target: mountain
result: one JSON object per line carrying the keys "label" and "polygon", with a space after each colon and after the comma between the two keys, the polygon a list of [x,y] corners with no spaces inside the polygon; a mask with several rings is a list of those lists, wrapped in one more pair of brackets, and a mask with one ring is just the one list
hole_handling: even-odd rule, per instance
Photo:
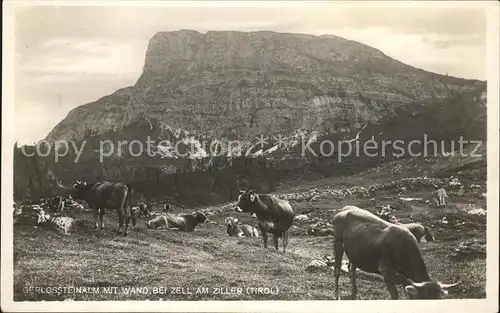
{"label": "mountain", "polygon": [[127,126],[141,120],[156,128],[160,134],[186,132],[204,137],[217,138],[249,139],[259,135],[286,134],[298,131],[343,131],[361,127],[368,122],[376,122],[393,115],[394,111],[408,103],[448,98],[484,85],[484,82],[456,78],[432,73],[406,65],[385,55],[380,51],[360,43],[335,36],[318,36],[260,31],[256,32],[210,31],[204,34],[189,29],[171,32],[160,32],[153,36],[148,45],[143,72],[136,84],[119,90],[94,102],[74,108],[47,136],[47,140],[69,139],[80,140],[89,134],[100,135],[110,131],[119,133]]}
{"label": "mountain", "polygon": [[[131,182],[134,187],[134,199],[161,199],[166,197],[187,205],[203,205],[219,203],[238,197],[238,189],[252,188],[262,192],[274,192],[281,181],[300,181],[334,175],[349,175],[397,159],[389,148],[385,155],[369,156],[364,153],[350,155],[340,160],[338,151],[327,156],[304,155],[301,150],[304,142],[310,143],[311,150],[319,152],[323,142],[347,140],[361,145],[370,140],[378,142],[402,140],[408,144],[411,140],[441,140],[446,146],[432,149],[431,154],[450,151],[450,140],[486,140],[486,82],[435,74],[403,64],[366,45],[334,36],[317,36],[268,32],[208,32],[204,34],[194,31],[183,30],[156,34],[150,41],[146,54],[144,70],[134,86],[128,86],[98,100],[75,108],[45,138],[51,142],[62,139],[74,140],[77,147],[85,145],[77,163],[73,149],[64,157],[55,162],[54,153],[36,160],[23,155],[19,148],[15,148],[15,198],[19,199],[29,195],[36,197],[49,193],[62,183],[68,186],[77,179],[91,181],[102,179]],[[135,156],[127,148],[117,152],[117,141],[137,141],[144,144],[153,139],[152,153]],[[101,144],[105,139],[114,143],[114,152],[100,161]],[[462,161],[473,165],[478,177],[485,174],[485,157],[480,160]],[[241,149],[230,149],[228,140],[241,140]],[[256,145],[256,136],[268,137],[267,144]],[[217,157],[208,151],[215,142]],[[451,173],[464,164],[450,166]],[[423,146],[416,146],[413,152],[422,152]],[[274,138],[283,138],[279,146]]]}

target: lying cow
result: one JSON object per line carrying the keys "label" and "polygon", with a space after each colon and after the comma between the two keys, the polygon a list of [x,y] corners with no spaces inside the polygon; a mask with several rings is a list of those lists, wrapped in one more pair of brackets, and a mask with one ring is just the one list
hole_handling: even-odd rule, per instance
{"label": "lying cow", "polygon": [[[98,230],[100,224],[100,228],[104,229],[103,217],[106,208],[116,210],[119,224],[118,232],[122,232],[122,236],[126,236],[130,220],[132,218],[133,227],[136,225],[136,220],[135,215],[132,209],[132,190],[131,186],[122,182],[112,182],[102,181],[90,184],[77,181],[73,186],[72,194],[73,198],[84,200],[94,211],[95,221],[95,225]],[[127,198],[129,203],[127,206],[126,202]]]}
{"label": "lying cow", "polygon": [[178,230],[190,232],[194,231],[195,227],[199,224],[208,222],[208,218],[202,212],[198,211],[191,214],[183,214],[175,216],[173,215],[162,215],[155,218],[146,223],[147,228],[160,229]]}
{"label": "lying cow", "polygon": [[326,236],[333,235],[335,234],[335,230],[331,228],[324,227],[322,228],[318,228],[312,227],[307,230],[307,235],[312,236],[318,237],[322,237]]}
{"label": "lying cow", "polygon": [[356,273],[357,268],[363,271],[382,275],[392,299],[398,299],[397,283],[405,286],[405,291],[409,299],[439,299],[447,293],[447,288],[455,286],[460,282],[449,285],[431,281],[416,239],[407,228],[386,221],[367,211],[354,206],[346,206],[343,210],[336,214],[333,219],[336,230],[334,245],[335,271],[335,298],[339,300],[339,282],[341,267],[341,262],[344,252],[350,261],[350,275],[353,299],[357,298]]}
{"label": "lying cow", "polygon": [[47,222],[52,225],[53,228],[62,233],[66,235],[68,235],[68,233],[74,229],[75,221],[73,218],[69,217],[53,217]]}
{"label": "lying cow", "polygon": [[[325,270],[334,270],[335,263],[334,259],[331,255],[327,254],[320,258],[313,259],[308,265],[306,268],[306,271],[311,272],[313,272]],[[341,263],[341,271],[347,273],[349,273],[349,261],[347,260],[342,260]]]}
{"label": "lying cow", "polygon": [[244,224],[238,224],[238,219],[237,219],[233,217],[227,217],[225,221],[225,223],[227,227],[227,233],[229,236],[236,237],[257,237],[259,236],[258,231],[256,228],[250,225]]}
{"label": "lying cow", "polygon": [[420,223],[400,223],[400,222],[395,216],[391,216],[389,220],[391,223],[402,226],[406,228],[412,233],[419,243],[420,243],[422,238],[429,242],[435,240],[434,234],[430,231],[429,227],[421,225]]}
{"label": "lying cow", "polygon": [[235,211],[242,212],[254,213],[259,221],[259,227],[261,231],[265,248],[267,248],[268,237],[268,233],[272,233],[275,249],[278,250],[278,241],[281,237],[283,241],[283,250],[284,254],[288,243],[288,231],[294,221],[294,212],[288,201],[277,198],[271,195],[263,194],[257,194],[252,190],[247,191],[241,191]]}
{"label": "lying cow", "polygon": [[311,272],[315,272],[325,270],[333,270],[334,264],[334,260],[332,256],[328,255],[324,255],[322,258],[318,258],[314,259],[310,262],[306,268],[306,271]]}
{"label": "lying cow", "polygon": [[36,226],[45,223],[51,219],[50,215],[39,205],[22,205],[14,209],[13,220],[14,224],[20,224],[31,225]]}

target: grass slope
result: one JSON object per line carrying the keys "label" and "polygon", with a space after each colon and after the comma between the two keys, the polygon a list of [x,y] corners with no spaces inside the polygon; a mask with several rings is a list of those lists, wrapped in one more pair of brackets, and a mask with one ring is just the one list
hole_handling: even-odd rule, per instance
{"label": "grass slope", "polygon": [[[228,237],[223,223],[226,216],[235,216],[245,223],[256,224],[249,215],[232,212],[230,206],[224,211],[210,216],[211,222],[201,226],[193,233],[145,229],[145,219],[139,219],[137,227],[131,229],[128,237],[124,238],[116,234],[117,220],[115,212],[107,212],[105,216],[106,227],[105,231],[94,231],[91,212],[85,211],[68,213],[79,220],[75,232],[66,237],[42,227],[20,226],[14,229],[14,301],[62,300],[240,300],[312,300],[333,299],[333,271],[311,273],[304,271],[310,260],[328,253],[332,254],[332,237],[311,237],[304,235],[310,223],[295,223],[296,227],[291,231],[289,248],[286,254],[262,247],[262,238],[240,238]],[[457,197],[452,199],[446,210],[436,210],[422,204],[414,204],[396,213],[400,218],[422,222],[432,227],[437,241],[420,244],[431,278],[451,284],[460,279],[462,284],[450,291],[449,298],[485,298],[486,264],[485,256],[458,261],[449,257],[461,241],[472,238],[485,240],[486,218],[462,214],[458,209],[470,206],[486,208],[485,199]],[[353,204],[374,211],[374,205],[394,203],[398,194],[386,192],[374,201],[353,198],[340,201],[326,199],[316,202],[291,202],[297,213],[310,212],[311,217],[326,220],[346,204]],[[297,186],[282,186],[282,191],[293,192],[329,186],[378,183],[392,179],[389,168],[365,173],[354,177],[326,179]],[[360,272],[358,276],[358,290],[363,299],[390,299],[381,277]],[[90,286],[99,287],[99,293],[45,293],[27,292],[26,287]],[[437,223],[444,216],[455,216],[469,222],[468,226],[451,228]],[[344,273],[341,278],[341,297],[346,298],[350,295],[350,284],[348,278]],[[126,291],[130,287],[147,287],[136,292]],[[413,191],[407,197],[420,196],[425,192]],[[105,292],[105,287],[118,287],[110,292]],[[253,292],[247,288],[269,288]],[[154,293],[160,287],[164,288],[162,294]],[[223,288],[224,293],[215,292],[215,288]],[[404,166],[413,172],[415,167]],[[196,288],[209,288],[204,292]],[[400,298],[404,294],[400,288]]]}

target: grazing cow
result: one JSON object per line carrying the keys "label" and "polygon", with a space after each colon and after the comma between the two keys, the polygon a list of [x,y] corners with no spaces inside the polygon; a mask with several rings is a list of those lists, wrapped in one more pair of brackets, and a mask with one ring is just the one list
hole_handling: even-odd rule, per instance
{"label": "grazing cow", "polygon": [[436,194],[438,202],[438,207],[445,207],[446,205],[445,197],[446,199],[448,196],[445,189],[443,188],[441,188],[436,191]]}
{"label": "grazing cow", "polygon": [[422,238],[429,242],[430,241],[434,241],[435,239],[434,234],[430,231],[429,227],[421,225],[420,223],[402,223],[394,216],[390,216],[392,217],[388,220],[392,223],[395,224],[402,226],[406,228],[412,233],[419,243],[420,243]]}
{"label": "grazing cow", "polygon": [[155,218],[147,222],[147,228],[160,229],[178,230],[190,232],[194,231],[195,227],[199,224],[208,222],[206,215],[199,211],[188,214],[183,214],[175,216],[171,215],[162,215]]}
{"label": "grazing cow", "polygon": [[229,236],[238,237],[258,237],[259,235],[257,230],[255,227],[245,224],[239,225],[238,223],[238,219],[237,219],[233,217],[227,217],[225,221],[225,223],[227,227],[227,233]]}
{"label": "grazing cow", "polygon": [[271,195],[263,194],[256,194],[254,190],[250,190],[248,191],[241,191],[235,211],[242,212],[254,213],[259,221],[259,227],[261,231],[265,248],[267,248],[268,237],[268,233],[272,233],[275,247],[278,251],[278,241],[281,236],[283,243],[283,250],[284,254],[288,243],[288,231],[294,221],[294,212],[288,201],[277,198]]}
{"label": "grazing cow", "polygon": [[[86,201],[90,207],[94,210],[95,221],[95,225],[98,230],[100,224],[100,228],[104,229],[103,217],[106,208],[116,210],[119,224],[118,232],[122,232],[122,236],[127,236],[127,232],[130,220],[132,218],[133,227],[136,225],[136,218],[132,208],[132,189],[130,185],[122,182],[112,182],[102,181],[90,184],[77,181],[73,186],[72,194],[73,198]],[[129,201],[129,205],[126,205],[127,197]]]}
{"label": "grazing cow", "polygon": [[347,206],[334,216],[333,220],[336,230],[334,246],[335,268],[335,298],[339,300],[339,282],[341,262],[344,252],[350,261],[350,275],[353,299],[357,298],[356,275],[356,269],[371,273],[381,274],[390,293],[392,299],[398,299],[397,283],[405,286],[405,292],[410,299],[440,299],[443,294],[447,294],[447,288],[455,286],[460,282],[449,285],[431,281],[417,242],[415,238],[407,228],[387,222],[368,211],[352,206]]}

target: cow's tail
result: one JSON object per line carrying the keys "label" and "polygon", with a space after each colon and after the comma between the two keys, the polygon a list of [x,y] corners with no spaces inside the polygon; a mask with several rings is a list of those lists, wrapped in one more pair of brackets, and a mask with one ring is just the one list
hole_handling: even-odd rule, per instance
{"label": "cow's tail", "polygon": [[133,208],[132,203],[132,194],[133,190],[130,184],[127,184],[128,191],[127,195],[129,202],[129,207],[132,220],[132,225],[135,226],[136,226],[136,218],[134,210],[131,208]]}

